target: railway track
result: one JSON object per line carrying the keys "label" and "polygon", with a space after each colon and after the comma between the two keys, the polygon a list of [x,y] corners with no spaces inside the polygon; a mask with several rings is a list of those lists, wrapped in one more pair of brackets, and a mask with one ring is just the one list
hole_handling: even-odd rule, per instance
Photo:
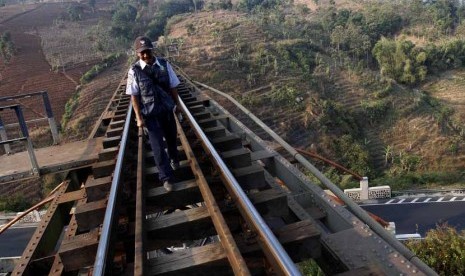
{"label": "railway track", "polygon": [[137,129],[128,95],[124,95],[125,80],[122,81],[101,119],[102,123],[90,136],[104,135],[103,148],[97,164],[68,172],[68,179],[58,193],[36,231],[12,275],[114,275],[275,275],[300,275],[297,263],[313,258],[328,275],[423,275],[434,274],[409,251],[400,251],[389,241],[382,238],[363,222],[335,201],[284,158],[270,148],[257,136],[214,101],[202,94],[184,75],[179,90],[185,120],[178,122],[178,149],[181,159],[180,166],[175,172],[176,181],[171,192],[166,192],[157,179],[157,171],[142,129]]}

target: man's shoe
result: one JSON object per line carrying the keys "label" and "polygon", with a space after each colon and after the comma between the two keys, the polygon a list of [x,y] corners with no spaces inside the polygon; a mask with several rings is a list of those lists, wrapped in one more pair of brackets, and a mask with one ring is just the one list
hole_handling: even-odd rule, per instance
{"label": "man's shoe", "polygon": [[170,163],[171,167],[174,171],[178,169],[179,169],[179,162],[177,161],[171,160]]}
{"label": "man's shoe", "polygon": [[163,186],[167,192],[171,192],[172,190],[172,185],[169,180],[165,180],[163,183]]}

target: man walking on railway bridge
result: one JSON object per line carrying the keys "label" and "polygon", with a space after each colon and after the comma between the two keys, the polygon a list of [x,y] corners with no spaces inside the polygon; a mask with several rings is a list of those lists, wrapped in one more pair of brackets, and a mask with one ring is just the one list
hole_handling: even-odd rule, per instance
{"label": "man walking on railway bridge", "polygon": [[[173,172],[179,165],[177,153],[177,132],[174,111],[179,112],[179,99],[176,87],[181,83],[167,60],[153,55],[153,45],[150,39],[143,36],[138,36],[134,43],[134,49],[138,58],[137,62],[132,65],[128,72],[126,94],[131,95],[131,100],[133,105],[138,127],[142,127],[146,128],[157,168],[159,172],[159,178],[165,188],[168,192],[172,190],[173,177]],[[164,149],[164,143],[163,138],[165,138],[169,155],[167,155]]]}

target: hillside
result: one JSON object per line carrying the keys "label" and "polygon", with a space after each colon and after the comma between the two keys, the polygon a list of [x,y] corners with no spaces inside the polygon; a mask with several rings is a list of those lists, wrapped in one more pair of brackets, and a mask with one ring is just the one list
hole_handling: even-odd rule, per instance
{"label": "hillside", "polygon": [[[105,47],[96,49],[96,45],[99,41],[96,37],[105,35],[98,27],[111,19],[108,7],[112,4],[103,2],[97,4],[94,10],[72,3],[44,3],[40,4],[8,5],[0,8],[1,21],[0,30],[1,34],[9,33],[17,51],[9,61],[0,58],[0,97],[42,91],[47,90],[56,121],[60,123],[66,111],[64,105],[82,89],[82,97],[89,93],[94,94],[94,101],[108,95],[114,91],[123,75],[122,71],[111,71],[111,76],[97,78],[90,87],[80,85],[80,78],[95,65],[100,63],[109,53],[122,51],[123,45],[118,46],[112,39],[107,40]],[[18,100],[22,105],[26,120],[31,120],[46,116],[42,105],[37,104],[42,99],[36,98]],[[83,121],[79,114],[84,113],[93,114],[86,121],[96,121],[104,106],[99,105],[99,109],[89,105],[89,111],[82,111],[86,106],[80,107],[77,120]],[[80,19],[76,21],[69,20],[69,12],[72,6],[82,7]],[[37,146],[50,145],[49,137],[42,138],[32,139]],[[1,115],[6,124],[16,122],[15,116],[11,113]],[[66,140],[75,135],[62,132]],[[71,128],[76,128],[76,122],[73,122]],[[86,132],[93,127],[87,125]],[[31,130],[36,126],[29,124]],[[85,137],[84,131],[79,137]],[[85,106],[89,101],[82,101]]]}
{"label": "hillside", "polygon": [[[108,64],[108,55],[123,51],[127,47],[113,39],[108,39],[108,30],[100,26],[109,25],[111,18],[110,8],[114,3],[98,1],[93,9],[72,2],[60,3],[9,4],[0,8],[0,34],[3,38],[6,33],[10,34],[15,50],[9,61],[0,56],[0,97],[43,91],[47,90],[56,122],[59,124],[62,143],[86,139],[120,82],[125,73],[126,67],[125,55],[115,59],[109,68],[100,69],[98,74],[89,82],[82,83],[81,78],[96,65],[103,63]],[[48,176],[42,179],[18,183],[3,184],[0,190],[0,201],[5,196],[11,197],[14,193],[20,196],[18,200],[34,202],[60,181],[61,177]],[[46,114],[40,97],[19,99],[15,103],[21,104],[26,120],[42,119]],[[35,147],[51,146],[51,136],[46,120],[41,123],[27,123]],[[13,112],[7,112],[0,114],[3,121],[8,124],[17,122]],[[78,21],[69,20],[69,12],[72,7],[77,7],[81,13]],[[24,150],[22,143],[15,143],[12,148],[19,151]],[[20,132],[9,128],[8,135],[10,139]],[[0,147],[0,153],[3,154],[3,147]],[[68,118],[63,121],[64,114]],[[102,39],[105,43],[99,44]]]}
{"label": "hillside", "polygon": [[[169,0],[156,4],[98,2],[94,8],[82,3],[53,3],[10,5],[0,8],[1,32],[9,31],[18,51],[10,61],[1,63],[0,96],[44,90],[49,91],[57,121],[64,117],[63,138],[67,141],[84,139],[126,70],[125,57],[116,58],[115,66],[98,70],[99,74],[84,82],[80,78],[105,62],[108,54],[125,51],[133,36],[146,32],[155,36],[166,31],[158,40],[161,46],[177,41],[181,54],[171,59],[193,78],[231,94],[295,147],[314,151],[370,178],[372,184],[394,184],[393,189],[463,185],[465,162],[464,129],[462,67],[465,61],[460,51],[465,32],[461,19],[446,21],[438,20],[444,7],[439,4],[425,5],[358,0],[285,2],[207,1],[200,7],[191,7],[192,3],[179,0],[183,6]],[[317,163],[324,172],[343,188],[358,185],[332,169]],[[20,101],[26,108],[27,119],[42,113],[32,102]],[[245,119],[229,102],[212,95],[240,118]],[[251,126],[265,139],[270,140],[255,126]],[[465,15],[465,9],[457,8],[456,14]],[[73,11],[80,13],[72,21]],[[136,24],[127,24],[130,19]]]}
{"label": "hillside", "polygon": [[[461,70],[448,71],[439,75],[433,72],[426,80],[413,85],[407,85],[379,74],[375,65],[359,67],[367,62],[366,56],[360,60],[340,55],[343,59],[335,59],[338,53],[328,47],[324,37],[318,37],[318,28],[328,12],[323,8],[315,9],[310,6],[310,11],[303,11],[298,7],[286,6],[285,10],[279,8],[263,14],[223,10],[209,11],[180,15],[168,22],[168,32],[161,42],[169,43],[175,40],[180,46],[180,55],[172,59],[191,77],[230,94],[244,104],[285,139],[296,147],[310,149],[337,161],[362,174],[369,176],[375,184],[387,183],[394,184],[394,188],[434,187],[438,185],[465,185],[465,156],[463,108],[464,104],[462,74]],[[344,186],[343,177],[335,175],[332,169],[321,167],[334,180]],[[374,9],[371,5],[358,2],[355,10]],[[211,95],[227,107],[234,108],[226,100]],[[394,35],[404,36],[400,28]],[[343,8],[349,6],[345,0]]]}

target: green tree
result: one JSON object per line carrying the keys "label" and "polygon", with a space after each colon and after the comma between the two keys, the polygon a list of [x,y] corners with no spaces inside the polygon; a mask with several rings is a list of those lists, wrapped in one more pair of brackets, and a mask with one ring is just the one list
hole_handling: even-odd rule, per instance
{"label": "green tree", "polygon": [[330,36],[331,40],[331,43],[336,46],[336,50],[338,51],[341,49],[341,45],[347,40],[346,35],[346,33],[344,27],[340,25],[337,25],[333,30]]}
{"label": "green tree", "polygon": [[114,35],[118,37],[123,37],[121,38],[129,39],[133,37],[133,28],[137,15],[137,9],[133,6],[127,3],[119,2],[118,3],[115,10],[112,16],[112,23],[111,30]]}
{"label": "green tree", "polygon": [[[163,35],[166,24],[169,18],[177,14],[185,13],[196,8],[193,6],[193,0],[173,0],[171,1],[163,1],[160,5],[157,12],[151,21],[149,22],[146,34],[148,37],[155,38],[159,36]],[[197,8],[201,9],[202,2],[197,0],[196,1]]]}
{"label": "green tree", "polygon": [[402,26],[402,18],[399,14],[398,9],[394,5],[388,4],[378,5],[369,6],[365,13],[364,12],[365,20],[363,26],[365,33],[369,35],[373,43],[378,40],[382,36],[390,36],[400,30]]}
{"label": "green tree", "polygon": [[426,62],[426,55],[424,51],[415,47],[415,46],[411,41],[405,40],[391,40],[384,37],[376,43],[372,51],[373,55],[379,64],[381,74],[406,84],[414,84],[425,79],[427,71]]}
{"label": "green tree", "polygon": [[430,10],[433,16],[435,21],[435,25],[438,26],[440,30],[446,33],[450,33],[451,30],[454,29],[458,22],[458,16],[457,12],[459,3],[453,0],[437,0],[430,6]]}
{"label": "green tree", "polygon": [[111,51],[115,51],[115,45],[111,45],[113,40],[111,36],[111,32],[106,23],[102,21],[101,20],[98,24],[93,26],[86,34],[88,38],[92,43],[93,44],[93,48],[98,52],[105,53],[107,53]]}
{"label": "green tree", "polygon": [[351,135],[346,134],[334,140],[334,145],[333,143],[334,150],[339,157],[341,163],[351,167],[349,168],[361,175],[369,175],[371,171],[369,154],[367,150],[363,146],[353,139]]}
{"label": "green tree", "polygon": [[465,275],[465,231],[457,232],[457,230],[447,225],[440,225],[435,229],[428,231],[424,240],[418,241],[408,241],[406,244],[415,254],[440,275]]}

